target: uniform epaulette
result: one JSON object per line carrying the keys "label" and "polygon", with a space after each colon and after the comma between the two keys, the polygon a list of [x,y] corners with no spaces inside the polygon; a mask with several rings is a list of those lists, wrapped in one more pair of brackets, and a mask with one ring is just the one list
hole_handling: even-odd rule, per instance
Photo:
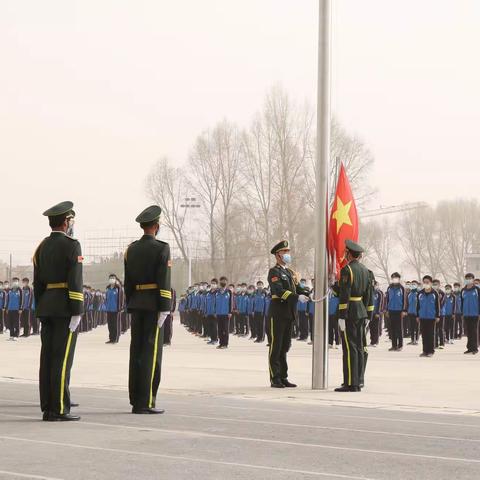
{"label": "uniform epaulette", "polygon": [[156,239],[156,241],[164,245],[168,245],[168,243],[158,239]]}
{"label": "uniform epaulette", "polygon": [[128,249],[134,244],[138,242],[138,240],[136,240],[134,241],[128,245],[124,253],[124,259],[128,259],[127,258]]}
{"label": "uniform epaulette", "polygon": [[75,238],[66,234],[65,233],[65,237],[71,240],[76,241],[78,242],[79,241]]}

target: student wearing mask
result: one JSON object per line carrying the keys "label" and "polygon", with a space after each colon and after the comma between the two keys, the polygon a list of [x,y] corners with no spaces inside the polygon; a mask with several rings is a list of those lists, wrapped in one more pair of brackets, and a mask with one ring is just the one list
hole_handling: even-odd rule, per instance
{"label": "student wearing mask", "polygon": [[461,295],[461,309],[465,324],[465,328],[467,336],[467,350],[463,353],[476,355],[478,352],[478,323],[480,312],[480,288],[474,285],[474,275],[468,272],[465,276],[465,286],[462,290]]}
{"label": "student wearing mask", "polygon": [[454,339],[461,339],[463,335],[463,321],[461,303],[462,296],[461,295],[461,285],[457,281],[454,285],[455,307],[455,312],[454,319],[455,317],[454,334]]}
{"label": "student wearing mask", "polygon": [[445,292],[441,288],[440,284],[440,280],[434,278],[433,283],[433,289],[439,294],[440,302],[440,320],[436,326],[435,335],[435,348],[444,349],[445,339],[444,323],[445,313],[444,309],[445,305]]}
{"label": "student wearing mask", "polygon": [[206,321],[208,332],[210,339],[206,344],[213,345],[218,345],[218,327],[217,320],[215,312],[215,304],[216,296],[218,288],[218,281],[216,278],[212,278],[210,285],[210,289],[206,296],[205,307],[206,317]]}
{"label": "student wearing mask", "polygon": [[22,290],[20,287],[20,282],[18,277],[14,277],[12,280],[12,288],[8,290],[6,298],[6,303],[5,307],[6,311],[7,321],[10,331],[10,336],[8,340],[15,341],[19,338],[20,320],[22,313],[22,302],[23,304]]}
{"label": "student wearing mask", "polygon": [[375,281],[374,286],[374,309],[371,322],[370,323],[370,346],[374,347],[378,346],[379,340],[379,336],[381,335],[382,327],[382,317],[384,312],[385,300],[385,295],[382,290],[381,290],[377,281]]}
{"label": "student wearing mask", "polygon": [[456,300],[452,290],[452,286],[447,284],[445,287],[444,312],[444,323],[446,342],[448,344],[454,344],[454,338],[455,308]]}
{"label": "student wearing mask", "polygon": [[419,322],[422,339],[422,352],[421,357],[432,357],[434,353],[434,347],[435,325],[439,322],[440,312],[440,301],[438,292],[433,289],[433,280],[431,276],[427,275],[422,278],[423,283],[423,287],[418,294],[417,305],[417,321]]}
{"label": "student wearing mask", "polygon": [[216,294],[215,307],[215,313],[218,324],[219,345],[215,348],[220,349],[227,349],[229,344],[229,322],[233,309],[233,294],[227,287],[228,279],[224,275],[220,279],[220,287]]}
{"label": "student wearing mask", "polygon": [[411,341],[407,345],[418,345],[419,329],[419,325],[417,322],[417,306],[418,284],[415,280],[410,283],[410,291],[407,297],[407,321],[409,324],[409,329]]}
{"label": "student wearing mask", "polygon": [[120,312],[123,302],[121,289],[117,283],[117,278],[115,274],[110,274],[105,294],[106,295],[105,306],[107,317],[107,323],[109,335],[109,340],[104,343],[109,344],[115,344],[119,342],[121,328],[120,327]]}
{"label": "student wearing mask", "polygon": [[26,276],[22,280],[22,301],[20,322],[23,332],[22,337],[30,337],[32,319],[31,314],[33,298],[33,290],[29,284],[29,280]]}
{"label": "student wearing mask", "polygon": [[403,327],[402,329],[403,320],[407,310],[407,294],[404,287],[400,284],[401,278],[400,273],[396,272],[391,275],[391,282],[386,293],[386,307],[389,320],[389,332],[392,344],[392,346],[388,351],[401,351],[403,347]]}
{"label": "student wearing mask", "polygon": [[260,343],[264,341],[265,331],[265,317],[266,297],[266,293],[264,289],[264,285],[262,281],[258,281],[256,285],[256,290],[254,296],[254,309],[253,318],[254,330],[256,335],[255,339],[255,343]]}

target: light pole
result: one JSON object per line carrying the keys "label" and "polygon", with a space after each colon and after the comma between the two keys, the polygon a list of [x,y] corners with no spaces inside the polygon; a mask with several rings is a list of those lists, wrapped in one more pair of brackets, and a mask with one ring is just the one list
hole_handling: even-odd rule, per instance
{"label": "light pole", "polygon": [[[192,285],[192,266],[191,245],[190,247],[191,239],[191,232],[187,230],[187,239],[186,243],[187,247],[188,265],[188,286]],[[186,209],[185,215],[186,217],[188,209],[194,209],[202,207],[195,197],[188,197],[183,199],[185,203],[179,206]],[[191,229],[186,229],[189,230]]]}
{"label": "light pole", "polygon": [[316,228],[315,251],[315,296],[325,300],[316,304],[314,320],[312,364],[312,389],[326,389],[328,385],[328,360],[327,337],[328,311],[328,298],[326,298],[328,285],[328,267],[326,246],[327,236],[328,194],[328,170],[330,151],[330,71],[331,15],[330,0],[319,0],[318,71],[317,114],[317,147],[316,170],[316,197],[315,210]]}

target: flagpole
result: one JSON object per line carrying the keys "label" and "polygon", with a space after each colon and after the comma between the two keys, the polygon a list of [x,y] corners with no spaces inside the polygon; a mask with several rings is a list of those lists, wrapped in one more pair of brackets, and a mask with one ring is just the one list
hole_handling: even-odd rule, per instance
{"label": "flagpole", "polygon": [[[317,147],[316,170],[316,197],[315,210],[316,228],[315,251],[315,298],[322,298],[327,294],[328,284],[328,269],[326,245],[327,233],[328,193],[328,170],[330,151],[330,67],[331,17],[330,0],[319,0],[318,71],[317,114]],[[312,389],[326,389],[328,385],[328,359],[327,336],[328,314],[328,298],[324,301],[316,304],[314,321],[313,336],[312,377]]]}

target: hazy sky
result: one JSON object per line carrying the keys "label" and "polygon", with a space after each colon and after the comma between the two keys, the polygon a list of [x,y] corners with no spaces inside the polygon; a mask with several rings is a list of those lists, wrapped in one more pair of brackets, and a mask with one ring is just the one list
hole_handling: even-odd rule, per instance
{"label": "hazy sky", "polygon": [[[1,217],[0,259],[11,249],[26,257],[48,228],[40,212],[58,201],[70,198],[75,202],[78,216],[77,233],[101,227],[122,227],[133,223],[135,216],[149,201],[143,196],[143,180],[153,162],[165,154],[177,163],[183,162],[196,135],[224,117],[245,125],[262,103],[266,90],[278,82],[296,98],[314,101],[316,88],[317,2],[313,0],[127,0],[1,0],[0,5],[0,141]],[[334,0],[333,111],[348,129],[364,138],[377,159],[372,181],[380,191],[373,207],[417,200],[433,201],[460,196],[479,196],[480,72],[478,48],[480,44],[480,0],[406,0],[399,2],[380,0]]]}

